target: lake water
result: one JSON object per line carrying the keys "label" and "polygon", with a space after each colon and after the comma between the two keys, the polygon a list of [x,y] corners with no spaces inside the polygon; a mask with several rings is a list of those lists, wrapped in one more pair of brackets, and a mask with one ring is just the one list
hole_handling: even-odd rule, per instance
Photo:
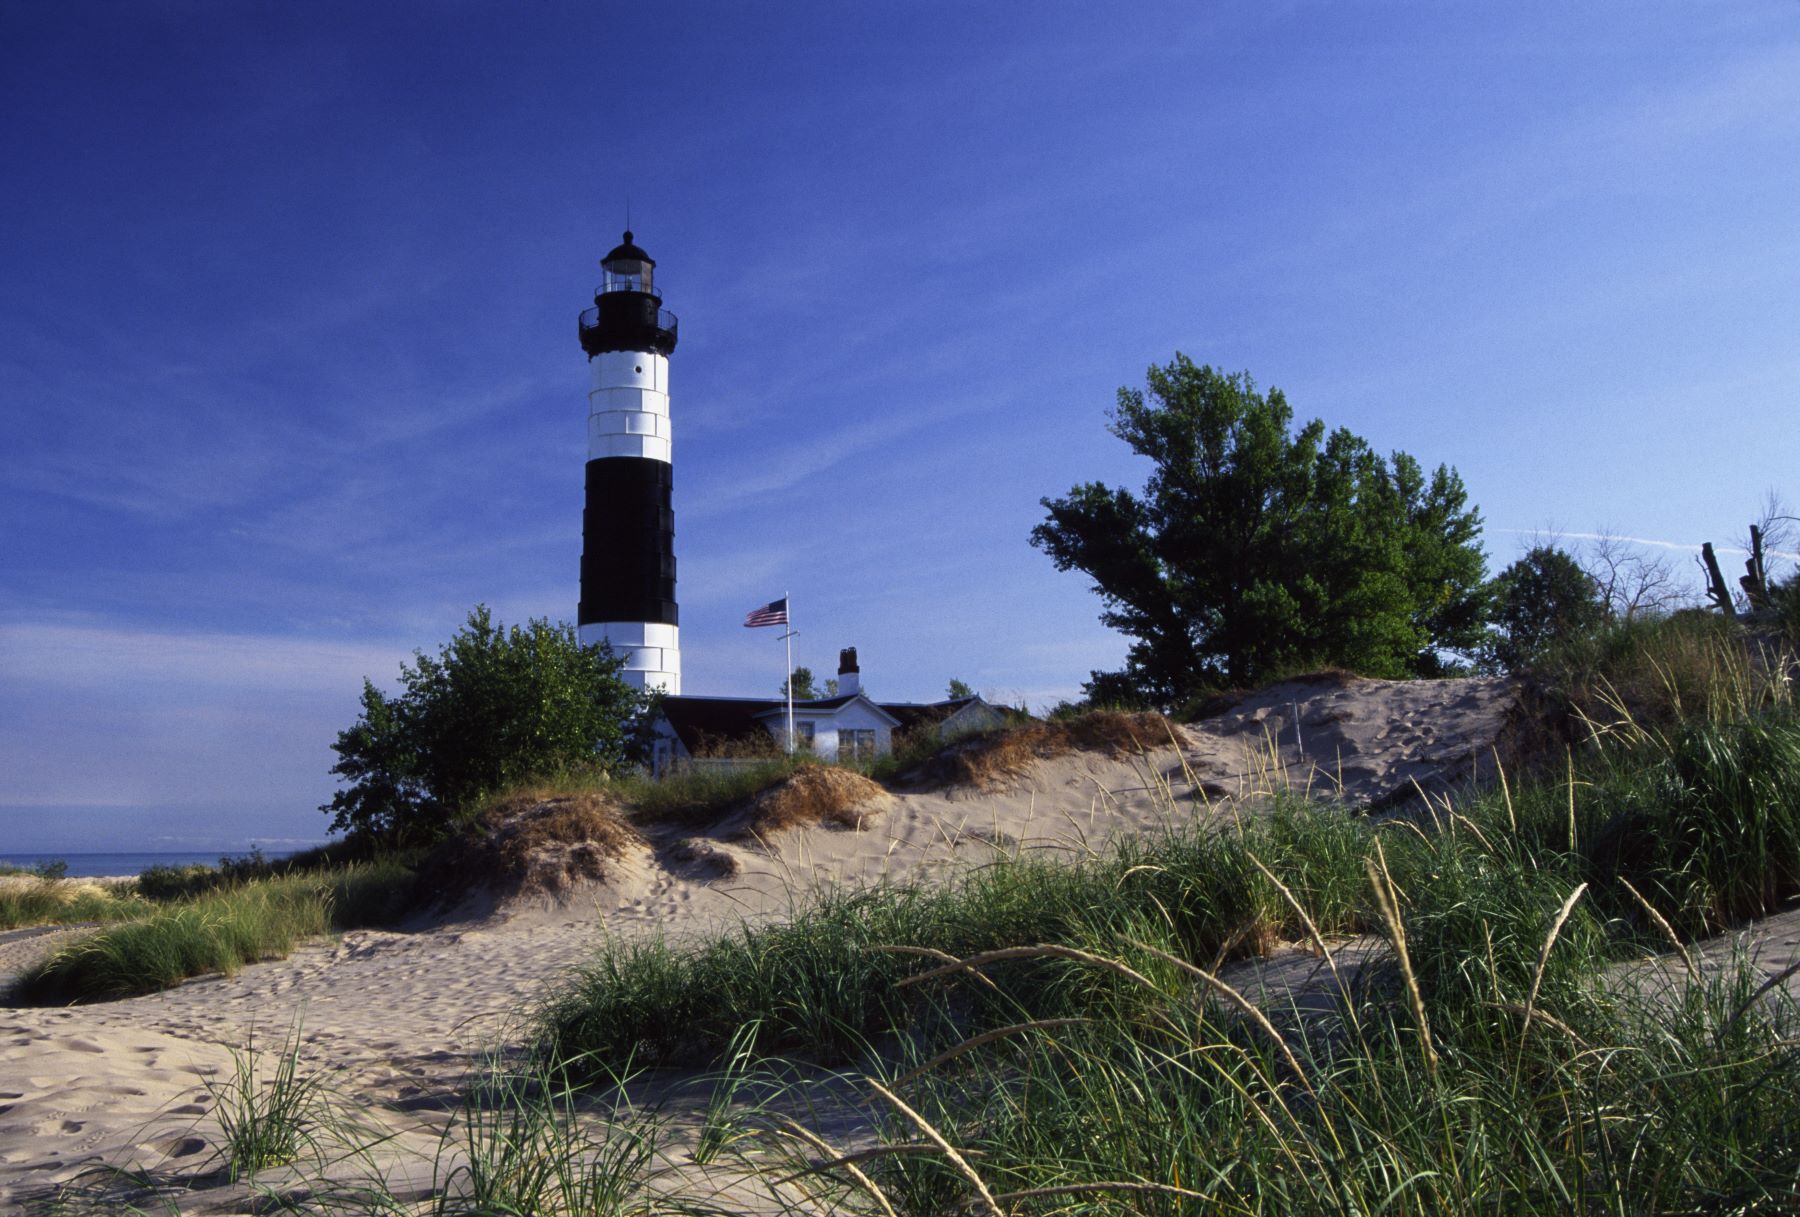
{"label": "lake water", "polygon": [[[58,861],[67,863],[69,877],[116,876],[133,876],[152,866],[183,866],[195,864],[217,865],[222,853],[216,850],[208,852],[125,852],[99,853],[0,853],[0,862],[14,866],[32,868]],[[287,857],[298,850],[265,851],[264,857],[272,861]],[[227,856],[249,856],[245,853]]]}

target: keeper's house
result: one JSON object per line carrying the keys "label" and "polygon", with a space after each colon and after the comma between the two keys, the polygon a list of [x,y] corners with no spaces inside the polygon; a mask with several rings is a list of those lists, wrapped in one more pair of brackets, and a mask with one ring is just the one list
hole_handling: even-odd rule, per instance
{"label": "keeper's house", "polygon": [[[825,759],[846,763],[869,760],[890,752],[895,732],[930,730],[944,738],[1000,726],[1008,722],[1008,713],[977,696],[926,703],[877,703],[863,691],[854,647],[841,651],[836,696],[792,703],[795,744]],[[660,774],[674,762],[742,757],[763,750],[784,750],[787,741],[788,703],[780,698],[668,696],[660,702],[660,715],[651,723],[655,733],[653,767]]]}

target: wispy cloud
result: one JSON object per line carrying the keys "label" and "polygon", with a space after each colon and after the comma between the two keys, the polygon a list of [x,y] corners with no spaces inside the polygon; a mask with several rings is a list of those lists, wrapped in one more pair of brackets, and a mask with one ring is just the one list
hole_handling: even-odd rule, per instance
{"label": "wispy cloud", "polygon": [[[1598,541],[1616,541],[1638,546],[1698,554],[1702,551],[1702,543],[1683,542],[1598,532],[1576,532],[1554,529],[1491,528],[1490,532],[1527,537],[1543,537],[1553,542],[1563,539]],[[1715,553],[1748,555],[1750,551],[1741,547],[1714,543]],[[1769,556],[1800,561],[1800,552],[1764,549],[1765,556]]]}
{"label": "wispy cloud", "polygon": [[412,649],[403,645],[234,633],[137,629],[120,625],[42,621],[0,622],[0,679],[8,685],[112,690],[123,685],[179,686],[256,692],[273,699],[298,693],[338,695],[358,689],[365,674],[379,680],[391,679]]}

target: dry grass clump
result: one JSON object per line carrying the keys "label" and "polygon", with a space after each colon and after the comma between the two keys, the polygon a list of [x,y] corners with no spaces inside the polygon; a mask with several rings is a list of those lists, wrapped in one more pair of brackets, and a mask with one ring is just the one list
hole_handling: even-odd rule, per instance
{"label": "dry grass clump", "polygon": [[1782,661],[1769,655],[1767,645],[1721,614],[1688,609],[1667,617],[1624,622],[1572,643],[1551,654],[1534,673],[1552,698],[1566,704],[1579,738],[1627,724],[1664,731],[1693,718],[1723,719],[1755,713],[1786,692]]}
{"label": "dry grass clump", "polygon": [[564,892],[581,881],[606,879],[609,863],[644,845],[642,837],[623,818],[618,805],[597,791],[562,792],[528,788],[508,793],[485,804],[467,830],[430,856],[422,868],[428,884],[443,896],[454,897],[482,887],[504,896]]}
{"label": "dry grass clump", "polygon": [[766,839],[771,835],[791,828],[821,824],[859,831],[873,812],[869,804],[888,800],[887,792],[870,778],[846,768],[813,764],[805,765],[749,800],[747,821],[742,835]]}
{"label": "dry grass clump", "polygon": [[69,879],[42,877],[27,874],[0,876],[0,930],[32,925],[96,921],[113,921],[143,914],[150,906],[137,896],[131,881],[103,883],[93,879]]}
{"label": "dry grass clump", "polygon": [[1150,712],[1094,711],[1067,719],[1034,722],[970,738],[953,745],[928,760],[912,777],[930,784],[959,785],[990,788],[1020,779],[1039,761],[1078,751],[1096,751],[1113,758],[1169,745],[1172,728],[1163,716]]}

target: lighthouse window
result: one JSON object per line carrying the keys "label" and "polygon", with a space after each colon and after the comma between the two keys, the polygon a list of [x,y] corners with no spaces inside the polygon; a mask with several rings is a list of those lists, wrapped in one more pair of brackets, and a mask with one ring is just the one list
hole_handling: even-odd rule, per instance
{"label": "lighthouse window", "polygon": [[635,373],[640,374],[643,372],[643,368],[641,365],[637,365],[633,368]]}

